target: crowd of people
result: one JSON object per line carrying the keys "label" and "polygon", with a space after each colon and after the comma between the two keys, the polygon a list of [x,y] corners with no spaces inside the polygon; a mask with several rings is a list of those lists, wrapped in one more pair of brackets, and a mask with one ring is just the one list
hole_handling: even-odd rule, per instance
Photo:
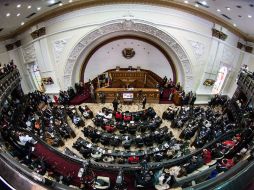
{"label": "crowd of people", "polygon": [[11,72],[15,69],[16,69],[16,65],[14,63],[12,59],[8,64],[4,64],[3,66],[0,62],[0,80],[5,77],[5,76]]}
{"label": "crowd of people", "polygon": [[[34,147],[41,139],[55,147],[63,146],[65,140],[77,136],[67,121],[69,119],[75,127],[82,128],[85,139],[79,137],[73,145],[85,159],[114,164],[136,164],[141,168],[135,173],[136,187],[140,188],[154,187],[158,189],[167,189],[178,185],[178,180],[200,169],[216,166],[211,174],[206,179],[212,178],[223,172],[227,171],[245,156],[246,152],[254,150],[251,144],[254,132],[253,109],[240,109],[243,115],[242,122],[238,122],[230,117],[230,110],[226,110],[228,100],[223,96],[216,95],[209,103],[209,107],[194,106],[195,96],[192,92],[185,94],[180,85],[174,85],[170,79],[163,86],[169,88],[175,87],[180,91],[183,98],[183,105],[178,107],[169,106],[160,118],[152,107],[136,112],[119,112],[117,105],[113,106],[114,110],[105,107],[94,116],[93,111],[87,106],[67,106],[70,97],[74,97],[76,92],[81,92],[83,89],[69,89],[65,92],[61,92],[60,105],[54,104],[49,96],[39,91],[32,92],[24,96],[15,94],[8,98],[3,107],[0,120],[0,128],[2,137],[14,147],[18,147],[21,153],[12,153],[32,170],[42,175],[52,175],[56,181],[69,185],[73,183],[71,175],[62,175],[60,171],[56,172],[52,163],[48,162],[46,158],[33,156]],[[163,168],[158,169],[150,169],[153,162],[159,163],[163,161]],[[116,184],[128,186],[124,181],[124,175],[122,171]],[[169,129],[176,129],[180,132],[179,140]],[[93,120],[95,127],[85,126],[86,120]],[[161,126],[163,120],[171,120],[171,126]],[[98,181],[106,178],[98,178],[96,187],[99,188],[104,185]],[[171,159],[177,160],[174,164],[167,162]],[[185,156],[189,156],[189,159],[181,160]],[[115,150],[122,146],[124,150]],[[136,151],[130,150],[135,145]],[[218,105],[221,109],[214,109]]]}

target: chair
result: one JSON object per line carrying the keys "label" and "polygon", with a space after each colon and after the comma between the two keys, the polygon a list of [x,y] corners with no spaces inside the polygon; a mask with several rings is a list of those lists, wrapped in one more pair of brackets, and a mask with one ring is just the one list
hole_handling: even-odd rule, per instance
{"label": "chair", "polygon": [[110,187],[110,181],[109,177],[99,176],[97,176],[95,181],[93,185],[93,189],[102,189],[106,190],[104,189],[109,189]]}

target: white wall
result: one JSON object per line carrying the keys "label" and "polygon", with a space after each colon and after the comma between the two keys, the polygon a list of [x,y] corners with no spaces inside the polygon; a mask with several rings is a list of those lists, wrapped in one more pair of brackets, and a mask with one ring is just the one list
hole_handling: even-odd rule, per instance
{"label": "white wall", "polygon": [[[82,9],[68,13],[39,24],[39,26],[46,26],[46,35],[39,39],[32,40],[30,34],[31,30],[19,35],[18,38],[22,40],[22,54],[20,63],[25,65],[30,61],[34,61],[39,64],[43,76],[51,76],[55,82],[55,86],[46,87],[48,92],[57,94],[59,89],[65,89],[64,82],[64,72],[67,60],[74,47],[80,42],[80,40],[93,31],[101,27],[120,19],[123,19],[142,22],[157,28],[174,38],[178,44],[182,47],[187,55],[190,62],[193,75],[193,80],[192,89],[197,92],[199,103],[206,102],[211,94],[211,87],[207,87],[203,86],[204,80],[208,78],[216,78],[220,66],[226,65],[230,70],[226,83],[223,87],[223,94],[231,94],[233,93],[238,70],[244,62],[248,63],[249,67],[253,68],[253,56],[236,48],[239,38],[223,27],[222,31],[229,35],[225,42],[211,36],[211,29],[215,24],[206,20],[190,14],[169,8],[149,5],[127,4],[116,4],[114,5],[109,5],[93,7]],[[81,68],[81,64],[91,49],[87,49],[83,56],[79,57],[79,61],[74,68],[76,70],[73,83],[78,81],[80,76],[77,74]],[[89,75],[85,73],[85,79],[97,75],[98,71],[94,63],[88,65],[89,71]],[[167,66],[163,66],[160,71],[156,71],[160,73],[162,78],[165,72]],[[114,68],[116,64],[114,60],[108,62],[107,69],[111,66]],[[0,61],[8,59],[8,56],[0,53]],[[32,51],[25,51],[32,45],[36,49],[30,48]],[[179,64],[173,54],[173,58],[175,64]],[[221,28],[218,24],[217,28]],[[24,52],[27,52],[24,57]],[[170,72],[166,74],[170,75]]]}
{"label": "white wall", "polygon": [[[84,74],[84,81],[86,82],[90,79],[96,78],[98,74],[110,69],[114,68],[119,65],[122,68],[128,68],[126,67],[131,66],[136,69],[138,65],[143,69],[151,70],[160,76],[166,76],[173,79],[173,72],[169,62],[162,52],[152,45],[146,42],[140,40],[128,38],[126,39],[118,39],[106,44],[101,47],[92,55],[87,64]],[[125,48],[133,48],[135,52],[135,56],[130,59],[126,59],[122,54],[122,50]]]}

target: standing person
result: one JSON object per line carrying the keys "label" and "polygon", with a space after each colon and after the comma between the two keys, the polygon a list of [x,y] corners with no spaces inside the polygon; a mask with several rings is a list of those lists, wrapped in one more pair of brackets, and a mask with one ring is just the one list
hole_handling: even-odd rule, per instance
{"label": "standing person", "polygon": [[196,94],[194,93],[190,101],[190,105],[193,107],[196,100]]}
{"label": "standing person", "polygon": [[115,98],[113,102],[112,101],[113,107],[115,112],[117,112],[118,106],[119,103],[117,99]]}
{"label": "standing person", "polygon": [[95,92],[94,87],[92,83],[90,83],[90,94],[93,102],[95,99]]}
{"label": "standing person", "polygon": [[145,94],[142,101],[143,107],[142,109],[145,109],[146,102],[147,98],[146,100],[146,96]]}

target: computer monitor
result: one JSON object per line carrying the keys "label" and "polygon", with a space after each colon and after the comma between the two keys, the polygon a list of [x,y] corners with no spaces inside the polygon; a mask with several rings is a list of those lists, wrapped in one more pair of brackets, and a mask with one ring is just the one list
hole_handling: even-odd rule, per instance
{"label": "computer monitor", "polygon": [[126,92],[124,93],[123,94],[123,99],[133,99],[134,95],[134,94],[130,92]]}

